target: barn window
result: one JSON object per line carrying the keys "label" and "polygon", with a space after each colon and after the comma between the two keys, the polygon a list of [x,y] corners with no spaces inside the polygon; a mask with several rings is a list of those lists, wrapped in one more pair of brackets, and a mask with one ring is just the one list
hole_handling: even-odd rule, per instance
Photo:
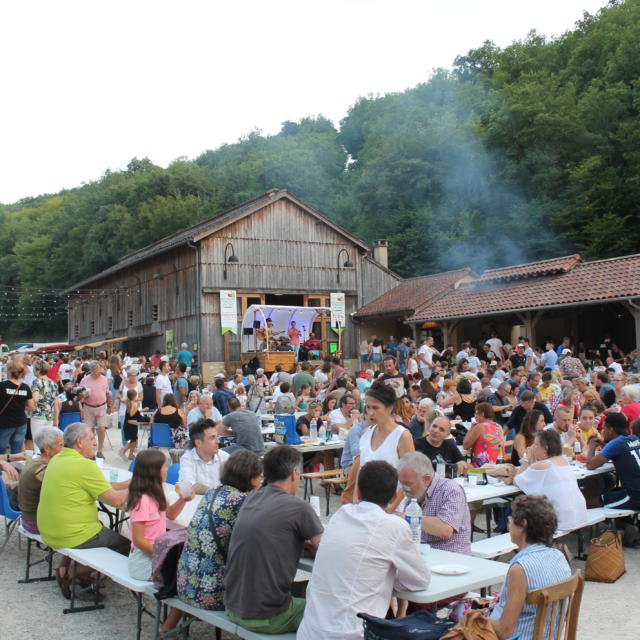
{"label": "barn window", "polygon": [[158,321],[159,312],[158,311],[158,306],[159,305],[156,304],[152,305],[152,321]]}
{"label": "barn window", "polygon": [[80,325],[76,324],[74,326],[74,337],[77,338],[79,337],[79,326]]}
{"label": "barn window", "polygon": [[133,325],[133,311],[128,311],[127,318],[128,327],[132,327]]}
{"label": "barn window", "polygon": [[90,333],[91,335],[95,335],[95,321],[91,320],[93,321],[90,321]]}
{"label": "barn window", "polygon": [[107,327],[108,325],[108,331],[112,331],[113,327],[113,318],[112,316],[108,316]]}

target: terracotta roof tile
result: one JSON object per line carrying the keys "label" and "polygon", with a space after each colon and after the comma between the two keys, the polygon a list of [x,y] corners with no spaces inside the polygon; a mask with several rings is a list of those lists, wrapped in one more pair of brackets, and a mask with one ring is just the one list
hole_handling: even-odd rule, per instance
{"label": "terracotta roof tile", "polygon": [[487,270],[480,276],[479,281],[495,281],[510,280],[536,277],[568,272],[582,260],[580,254],[571,255],[523,264],[492,269]]}
{"label": "terracotta roof tile", "polygon": [[355,315],[359,317],[369,315],[404,311],[413,312],[419,307],[456,284],[461,279],[474,274],[470,268],[465,268],[431,275],[412,278],[403,281],[393,288],[359,309]]}
{"label": "terracotta roof tile", "polygon": [[500,282],[480,279],[473,283],[463,285],[428,304],[408,320],[414,322],[495,314],[524,310],[610,300],[640,296],[640,254],[589,262],[578,262],[569,270],[540,278]]}

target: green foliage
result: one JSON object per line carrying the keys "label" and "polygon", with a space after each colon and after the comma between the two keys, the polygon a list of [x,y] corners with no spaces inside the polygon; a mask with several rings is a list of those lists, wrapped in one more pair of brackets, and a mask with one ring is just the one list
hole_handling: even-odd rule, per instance
{"label": "green foliage", "polygon": [[[164,170],[147,159],[133,159],[123,172],[106,172],[98,181],[70,190],[0,206],[0,286],[63,288],[115,263],[121,256],[275,187],[287,189],[366,240],[390,239],[390,266],[405,277],[465,266],[481,269],[580,251],[590,260],[640,251],[640,0],[613,1],[595,16],[585,14],[574,30],[552,40],[532,31],[524,40],[502,49],[489,42],[457,58],[451,72],[439,70],[426,82],[399,94],[359,97],[337,129],[323,115],[284,122],[277,136],[253,131],[236,142],[204,153],[193,161],[178,159]],[[22,319],[8,326],[0,320],[1,333],[42,334],[43,325],[64,334],[64,321],[50,324]],[[17,292],[14,305],[25,312],[34,304],[56,304]]]}

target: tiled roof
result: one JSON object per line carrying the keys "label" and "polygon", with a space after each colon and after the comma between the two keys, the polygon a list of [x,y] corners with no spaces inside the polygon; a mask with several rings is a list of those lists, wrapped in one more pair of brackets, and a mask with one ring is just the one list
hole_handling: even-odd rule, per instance
{"label": "tiled roof", "polygon": [[581,258],[580,254],[574,254],[572,255],[529,263],[486,270],[479,279],[480,282],[491,281],[505,281],[536,277],[568,272],[577,264],[581,262]]}
{"label": "tiled roof", "polygon": [[640,254],[589,262],[578,262],[570,270],[538,278],[494,283],[480,279],[475,282],[463,285],[428,304],[408,320],[415,322],[487,315],[542,308],[565,306],[636,297],[640,297]]}
{"label": "tiled roof", "polygon": [[460,280],[474,273],[470,268],[465,268],[432,275],[412,278],[403,281],[393,288],[361,308],[355,313],[356,317],[386,313],[406,311],[413,312],[419,307],[456,284]]}
{"label": "tiled roof", "polygon": [[249,214],[262,208],[282,198],[287,198],[312,215],[318,218],[359,247],[364,251],[370,250],[369,246],[327,217],[303,202],[285,189],[272,189],[252,199],[245,201],[226,211],[217,214],[211,218],[172,234],[123,257],[114,265],[105,270],[71,286],[68,290],[81,288],[94,281],[111,275],[123,269],[163,252],[170,250],[194,240],[197,241],[203,237],[230,224],[243,214]]}

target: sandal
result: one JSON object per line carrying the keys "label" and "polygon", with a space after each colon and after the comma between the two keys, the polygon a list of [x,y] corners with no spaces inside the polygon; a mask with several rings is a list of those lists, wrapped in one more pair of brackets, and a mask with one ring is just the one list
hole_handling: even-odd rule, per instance
{"label": "sandal", "polygon": [[58,567],[56,570],[56,580],[59,587],[63,595],[66,599],[70,599],[70,579],[66,575],[62,577],[61,570],[64,567]]}

